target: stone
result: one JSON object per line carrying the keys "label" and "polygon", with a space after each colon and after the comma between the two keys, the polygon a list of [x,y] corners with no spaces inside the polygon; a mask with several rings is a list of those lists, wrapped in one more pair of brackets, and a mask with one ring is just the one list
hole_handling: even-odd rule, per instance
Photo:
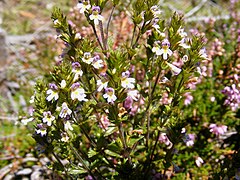
{"label": "stone", "polygon": [[30,175],[32,173],[32,169],[30,168],[24,168],[26,169],[19,170],[16,174],[17,176],[21,176]]}
{"label": "stone", "polygon": [[4,70],[5,66],[6,68],[8,57],[8,53],[6,39],[6,32],[2,29],[0,27],[0,71]]}

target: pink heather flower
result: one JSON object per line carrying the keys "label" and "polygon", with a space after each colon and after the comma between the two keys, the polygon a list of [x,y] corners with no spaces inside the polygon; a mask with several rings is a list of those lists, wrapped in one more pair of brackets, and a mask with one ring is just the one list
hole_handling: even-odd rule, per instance
{"label": "pink heather flower", "polygon": [[84,97],[86,97],[85,90],[82,88],[80,88],[80,83],[76,82],[78,83],[74,83],[71,87],[71,92],[72,90],[71,95],[71,99],[73,100],[78,99],[80,101],[86,101],[88,100]]}
{"label": "pink heather flower", "polygon": [[66,115],[71,115],[72,111],[72,110],[68,108],[68,106],[66,102],[65,101],[62,105],[62,107],[59,115],[61,118],[65,118],[68,116]]}
{"label": "pink heather flower", "polygon": [[167,133],[161,133],[159,139],[160,142],[166,144],[168,146],[172,146],[172,143],[168,138],[166,134]]}
{"label": "pink heather flower", "polygon": [[133,99],[129,96],[127,96],[127,97],[123,103],[124,108],[127,110],[131,109],[133,104]]}
{"label": "pink heather flower", "polygon": [[117,98],[114,93],[115,92],[113,88],[106,88],[105,90],[105,94],[102,96],[106,99],[107,99],[108,104],[109,103],[113,103]]}
{"label": "pink heather flower", "polygon": [[127,92],[127,96],[131,97],[134,101],[138,101],[138,100],[140,97],[139,91],[137,90],[130,90]]}
{"label": "pink heather flower", "polygon": [[225,87],[222,91],[223,94],[227,96],[227,98],[224,103],[226,105],[230,106],[230,107],[232,111],[236,111],[240,106],[240,91],[236,84],[233,84],[230,86]]}
{"label": "pink heather flower", "polygon": [[52,121],[56,120],[55,119],[55,118],[52,114],[51,116],[51,112],[49,111],[45,112],[43,112],[43,116],[44,116],[42,120],[44,122],[42,123],[47,123],[48,126],[51,126],[52,125]]}
{"label": "pink heather flower", "polygon": [[162,95],[161,99],[160,100],[161,104],[166,105],[170,104],[172,101],[172,97],[169,97],[167,92],[164,92]]}
{"label": "pink heather flower", "polygon": [[85,52],[83,56],[82,61],[88,64],[91,64],[93,61],[93,59],[90,52]]}
{"label": "pink heather flower", "polygon": [[100,7],[98,6],[93,6],[92,9],[92,14],[89,16],[90,20],[93,20],[95,25],[97,26],[99,23],[99,21],[103,21],[104,20],[103,16],[99,14],[100,12]]}
{"label": "pink heather flower", "polygon": [[101,115],[100,121],[102,122],[98,125],[102,128],[107,129],[110,124],[110,122],[108,118],[109,117],[105,115]]}
{"label": "pink heather flower", "polygon": [[211,132],[217,136],[222,135],[226,132],[227,132],[227,126],[223,125],[218,126],[215,124],[210,124],[209,129],[210,127],[210,132]]}
{"label": "pink heather flower", "polygon": [[46,125],[45,125],[41,123],[37,125],[38,130],[37,128],[36,133],[42,135],[40,136],[45,136],[47,134],[47,130]]}
{"label": "pink heather flower", "polygon": [[185,97],[184,104],[186,106],[190,105],[192,100],[193,100],[193,97],[190,92],[186,92],[183,96]]}
{"label": "pink heather flower", "polygon": [[121,82],[121,86],[124,88],[133,89],[134,87],[135,79],[133,78],[129,78],[130,72],[128,71],[124,72],[122,74]]}
{"label": "pink heather flower", "polygon": [[202,158],[201,157],[197,157],[195,161],[195,162],[198,167],[202,167],[201,166],[204,162]]}
{"label": "pink heather flower", "polygon": [[133,116],[138,112],[139,108],[139,106],[138,105],[134,105],[131,109],[130,113],[129,114]]}
{"label": "pink heather flower", "polygon": [[167,62],[166,63],[170,68],[172,72],[173,75],[178,75],[182,70],[174,65]]}
{"label": "pink heather flower", "polygon": [[83,14],[83,13],[91,8],[91,5],[86,1],[81,3],[80,1],[77,5],[77,9],[78,8],[81,14]]}
{"label": "pink heather flower", "polygon": [[58,88],[55,84],[51,83],[52,84],[49,84],[50,89],[47,90],[46,93],[48,95],[46,99],[48,101],[50,101],[54,99],[55,100],[57,100],[59,97],[58,92]]}
{"label": "pink heather flower", "polygon": [[170,45],[169,41],[166,39],[164,39],[162,43],[162,48],[160,49],[159,45],[157,45],[152,48],[152,52],[153,52],[158,56],[164,55],[163,56],[163,58],[164,60],[168,59],[168,55],[170,56],[174,53],[169,49]]}

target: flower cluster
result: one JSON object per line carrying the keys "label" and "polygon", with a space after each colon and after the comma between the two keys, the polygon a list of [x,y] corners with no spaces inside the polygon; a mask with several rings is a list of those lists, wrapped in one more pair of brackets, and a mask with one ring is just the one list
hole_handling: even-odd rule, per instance
{"label": "flower cluster", "polygon": [[227,96],[225,101],[224,104],[230,106],[232,110],[232,111],[236,111],[240,106],[240,91],[238,87],[237,89],[237,85],[233,84],[230,86],[225,87],[222,91],[223,94]]}
{"label": "flower cluster", "polygon": [[210,132],[211,132],[216,135],[218,135],[216,136],[223,135],[226,131],[227,133],[227,126],[223,125],[216,126],[218,125],[214,124],[210,124],[209,129],[210,127]]}
{"label": "flower cluster", "polygon": [[93,21],[94,21],[94,23],[96,26],[99,25],[99,21],[103,21],[104,19],[102,15],[100,13],[100,7],[98,6],[92,6],[92,10],[91,7],[91,6],[89,2],[90,1],[86,1],[82,2],[79,2],[77,5],[77,9],[79,9],[79,11],[81,14],[86,13],[90,13],[90,8],[92,13],[92,14],[89,15],[89,19]]}

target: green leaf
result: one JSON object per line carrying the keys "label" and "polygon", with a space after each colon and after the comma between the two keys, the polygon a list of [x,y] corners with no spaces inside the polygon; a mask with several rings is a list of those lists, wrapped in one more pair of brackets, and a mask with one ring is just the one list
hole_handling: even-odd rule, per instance
{"label": "green leaf", "polygon": [[105,132],[104,137],[108,136],[112,134],[118,130],[117,127],[108,127],[107,131]]}
{"label": "green leaf", "polygon": [[104,151],[107,155],[109,155],[115,157],[121,158],[121,155],[118,154],[114,152],[107,149]]}
{"label": "green leaf", "polygon": [[130,140],[128,142],[128,146],[131,147],[145,136],[142,136],[137,138],[135,137],[130,138]]}
{"label": "green leaf", "polygon": [[98,154],[97,152],[91,149],[90,151],[89,149],[88,156],[90,158]]}

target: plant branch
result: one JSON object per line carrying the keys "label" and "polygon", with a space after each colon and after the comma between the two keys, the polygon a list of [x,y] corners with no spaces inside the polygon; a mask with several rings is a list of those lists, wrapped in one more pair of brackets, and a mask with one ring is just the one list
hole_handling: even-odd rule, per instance
{"label": "plant branch", "polygon": [[118,127],[120,134],[120,138],[123,144],[124,148],[124,154],[127,150],[127,157],[130,164],[131,165],[132,165],[132,161],[130,155],[130,153],[128,151],[127,145],[124,135],[123,126],[122,128],[122,123],[121,121]]}
{"label": "plant branch", "polygon": [[201,2],[190,11],[187,13],[185,15],[186,18],[191,16],[200,10],[204,5],[207,1],[208,0],[202,0]]}
{"label": "plant branch", "polygon": [[68,174],[67,170],[66,170],[64,165],[62,163],[58,156],[53,152],[52,153],[53,155],[63,168],[66,175],[66,177],[70,177],[72,179]]}
{"label": "plant branch", "polygon": [[113,6],[108,20],[106,30],[106,37],[104,43],[107,48],[108,37],[109,33],[109,28],[111,19],[113,15],[113,13],[115,9],[116,6]]}
{"label": "plant branch", "polygon": [[92,24],[91,25],[92,27],[95,35],[98,43],[100,46],[102,50],[104,50],[103,46],[98,36],[95,26]]}
{"label": "plant branch", "polygon": [[103,26],[102,21],[99,21],[100,32],[102,41],[103,48],[106,52],[107,48],[106,47],[106,43],[105,40],[106,42],[104,35]]}

